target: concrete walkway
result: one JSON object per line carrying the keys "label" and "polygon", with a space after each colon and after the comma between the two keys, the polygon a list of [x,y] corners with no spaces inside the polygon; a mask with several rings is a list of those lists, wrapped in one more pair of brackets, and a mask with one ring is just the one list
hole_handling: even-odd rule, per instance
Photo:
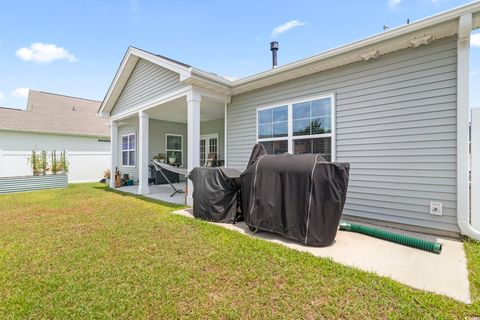
{"label": "concrete walkway", "polygon": [[[471,303],[469,290],[468,273],[466,265],[466,258],[462,242],[452,239],[438,237],[386,228],[382,229],[410,235],[427,240],[440,242],[443,246],[441,254],[435,254],[385,241],[360,234],[338,230],[335,243],[329,247],[321,248],[304,246],[300,243],[291,241],[273,233],[264,232],[252,233],[242,221],[241,223],[233,224],[213,223],[222,227],[250,236],[277,243],[296,250],[310,253],[318,257],[327,257],[338,263],[374,273],[388,277],[414,288],[442,294],[465,303]],[[193,218],[191,209],[177,211],[174,213]]]}

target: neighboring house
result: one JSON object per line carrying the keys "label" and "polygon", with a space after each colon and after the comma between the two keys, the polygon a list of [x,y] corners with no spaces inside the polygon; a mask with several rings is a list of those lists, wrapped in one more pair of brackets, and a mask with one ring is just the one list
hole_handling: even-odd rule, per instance
{"label": "neighboring house", "polygon": [[67,154],[67,159],[70,164],[68,178],[70,182],[99,181],[103,176],[103,171],[110,167],[110,138],[108,120],[98,118],[96,113],[101,102],[38,91],[30,90],[26,110],[0,108],[0,176],[12,176],[31,175],[32,171],[27,161],[33,150],[39,151],[43,150],[50,151],[55,150],[59,152],[65,150]]}
{"label": "neighboring house", "polygon": [[[100,116],[110,119],[112,143],[112,169],[117,168],[138,180],[138,193],[149,193],[148,166],[152,157],[158,153],[175,152],[178,164],[189,169],[202,164],[208,152],[217,152],[227,167],[244,170],[253,145],[258,142],[263,143],[271,153],[323,153],[329,160],[351,163],[350,182],[344,216],[350,219],[361,220],[444,234],[466,234],[478,238],[480,234],[469,225],[468,130],[469,113],[468,98],[468,65],[471,30],[480,26],[480,3],[477,2],[416,22],[261,73],[233,81],[168,58],[131,47],[127,51],[99,110]],[[441,204],[441,216],[430,213]]]}

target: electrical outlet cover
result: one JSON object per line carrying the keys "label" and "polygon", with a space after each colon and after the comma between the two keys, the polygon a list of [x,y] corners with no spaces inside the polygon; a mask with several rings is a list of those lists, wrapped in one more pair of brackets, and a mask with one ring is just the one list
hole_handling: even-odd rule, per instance
{"label": "electrical outlet cover", "polygon": [[430,202],[430,214],[433,215],[442,215],[443,213],[443,207],[441,202]]}

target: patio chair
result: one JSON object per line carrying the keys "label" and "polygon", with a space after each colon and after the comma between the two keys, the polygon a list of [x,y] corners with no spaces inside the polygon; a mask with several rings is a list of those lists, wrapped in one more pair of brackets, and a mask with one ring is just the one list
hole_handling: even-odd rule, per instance
{"label": "patio chair", "polygon": [[207,157],[207,160],[205,164],[205,167],[215,167],[217,166],[216,161],[217,163],[217,154],[215,153],[209,153]]}

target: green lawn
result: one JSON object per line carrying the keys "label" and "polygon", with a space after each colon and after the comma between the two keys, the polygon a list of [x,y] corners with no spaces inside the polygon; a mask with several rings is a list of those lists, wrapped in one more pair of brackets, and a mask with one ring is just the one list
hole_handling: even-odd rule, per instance
{"label": "green lawn", "polygon": [[[369,318],[456,319],[480,315],[480,302],[468,306],[442,296],[415,290],[388,279],[340,265],[331,261],[291,250],[282,246],[255,239],[210,224],[168,213],[178,207],[109,191],[100,184],[71,185],[66,190],[55,190],[0,196],[0,319],[21,318],[41,319],[62,318],[221,318],[306,319],[325,318],[365,319]],[[480,243],[466,242],[470,265],[472,293],[476,299],[480,299]]]}

